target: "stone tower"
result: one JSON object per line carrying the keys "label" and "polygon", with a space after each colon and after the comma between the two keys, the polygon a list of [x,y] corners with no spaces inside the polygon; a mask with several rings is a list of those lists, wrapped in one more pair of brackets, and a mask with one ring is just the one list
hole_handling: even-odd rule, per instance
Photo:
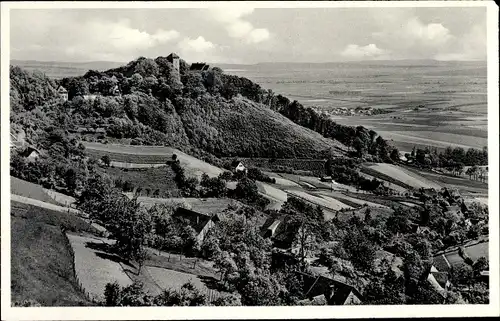
{"label": "stone tower", "polygon": [[168,57],[167,55],[167,60],[171,63],[172,63],[175,73],[179,76],[180,68],[180,59],[178,55],[174,53],[171,53]]}

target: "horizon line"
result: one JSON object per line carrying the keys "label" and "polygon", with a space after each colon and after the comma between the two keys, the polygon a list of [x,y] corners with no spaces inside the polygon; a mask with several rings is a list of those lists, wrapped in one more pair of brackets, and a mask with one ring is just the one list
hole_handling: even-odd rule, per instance
{"label": "horizon line", "polygon": [[[351,60],[325,61],[318,62],[308,61],[278,61],[272,62],[268,61],[264,61],[253,63],[241,63],[219,62],[209,62],[206,64],[215,64],[238,65],[245,65],[252,66],[262,64],[319,64],[342,63],[349,63],[384,62],[388,62],[395,61],[393,62],[414,61],[421,61],[444,62],[487,62],[487,59],[469,60],[441,60],[430,58],[422,58],[418,59],[406,58],[402,58],[398,59],[385,59]],[[132,61],[136,60],[141,57],[137,57],[137,58],[127,61],[96,60],[80,61],[47,60],[21,59],[10,59],[10,62],[14,61],[27,62],[54,63],[77,64],[102,63],[127,64]],[[151,59],[156,59],[154,58],[148,58]]]}

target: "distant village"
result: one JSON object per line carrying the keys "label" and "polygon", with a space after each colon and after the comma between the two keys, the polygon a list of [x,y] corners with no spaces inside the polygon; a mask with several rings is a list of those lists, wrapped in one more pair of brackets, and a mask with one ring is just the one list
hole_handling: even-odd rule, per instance
{"label": "distant village", "polygon": [[329,116],[339,116],[337,115],[346,116],[370,116],[374,115],[391,113],[392,111],[384,109],[369,107],[346,108],[338,107],[331,108],[325,109],[313,108],[316,112],[328,115]]}

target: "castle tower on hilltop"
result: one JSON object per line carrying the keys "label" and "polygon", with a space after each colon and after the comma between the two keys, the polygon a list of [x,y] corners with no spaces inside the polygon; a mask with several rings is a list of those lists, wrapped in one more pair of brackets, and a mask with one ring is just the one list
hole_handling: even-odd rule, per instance
{"label": "castle tower on hilltop", "polygon": [[178,72],[180,71],[180,59],[178,55],[174,53],[171,53],[168,57],[167,55],[167,60],[173,65],[174,69]]}

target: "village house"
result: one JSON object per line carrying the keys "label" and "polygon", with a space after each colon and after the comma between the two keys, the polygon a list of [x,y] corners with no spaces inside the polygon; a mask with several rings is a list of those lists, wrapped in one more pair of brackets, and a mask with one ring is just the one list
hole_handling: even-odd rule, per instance
{"label": "village house", "polygon": [[203,241],[206,234],[209,230],[215,226],[216,222],[220,221],[218,214],[207,215],[183,208],[179,208],[174,215],[174,217],[186,219],[191,227],[195,230],[197,240],[200,245]]}
{"label": "village house", "polygon": [[449,276],[447,272],[441,272],[437,270],[435,266],[431,266],[430,270],[428,274],[427,281],[434,287],[437,292],[444,296],[445,295],[445,291],[448,290],[451,285],[450,281],[449,280]]}
{"label": "village house", "polygon": [[60,85],[57,89],[57,92],[61,100],[66,101],[68,100],[68,93],[67,89]]}
{"label": "village house", "polygon": [[247,168],[245,167],[241,161],[238,161],[236,160],[231,163],[231,167],[232,167],[234,172],[247,172]]}
{"label": "village house", "polygon": [[174,217],[186,220],[190,226],[192,226],[196,233],[197,239],[201,244],[207,232],[221,219],[221,215],[229,208],[238,204],[236,201],[228,199],[198,199],[184,198],[183,200],[190,205],[187,207],[180,207],[174,212]]}
{"label": "village house", "polygon": [[336,280],[322,276],[315,276],[301,272],[296,272],[296,276],[303,282],[303,288],[304,298],[298,303],[304,305],[314,304],[335,305],[354,305],[362,303],[362,296],[356,288]]}
{"label": "village house", "polygon": [[17,133],[10,133],[10,148],[14,149],[23,148],[25,145],[25,139],[26,135],[23,129]]}
{"label": "village house", "polygon": [[97,97],[97,95],[95,94],[90,94],[88,95],[84,95],[82,96],[84,100],[89,101],[94,101]]}
{"label": "village house", "polygon": [[31,146],[28,146],[25,150],[20,153],[20,157],[21,156],[25,158],[29,161],[34,161],[40,157],[40,151],[39,151],[35,148]]}

